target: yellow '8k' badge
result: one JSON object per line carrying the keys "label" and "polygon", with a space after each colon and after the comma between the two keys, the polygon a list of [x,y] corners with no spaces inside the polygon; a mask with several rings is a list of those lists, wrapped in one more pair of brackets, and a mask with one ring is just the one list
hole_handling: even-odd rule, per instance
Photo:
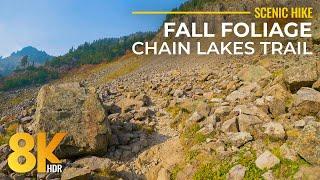
{"label": "yellow '8k' badge", "polygon": [[[8,160],[8,166],[14,171],[18,173],[24,173],[29,172],[34,169],[37,163],[37,170],[39,173],[43,173],[51,171],[61,171],[62,166],[60,165],[61,161],[53,154],[54,151],[62,140],[65,137],[66,133],[57,133],[47,145],[46,140],[46,133],[38,133],[36,138],[37,146],[37,158],[31,152],[35,145],[35,141],[31,135],[27,133],[17,133],[10,138],[9,145],[13,152],[9,155]],[[25,160],[24,163],[19,163],[19,158],[23,156]],[[46,166],[46,160],[55,165]],[[25,143],[18,143],[22,140]]]}

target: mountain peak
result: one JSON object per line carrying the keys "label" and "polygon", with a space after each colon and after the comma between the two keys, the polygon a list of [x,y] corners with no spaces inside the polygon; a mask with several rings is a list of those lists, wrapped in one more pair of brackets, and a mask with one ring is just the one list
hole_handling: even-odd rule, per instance
{"label": "mountain peak", "polygon": [[36,48],[32,46],[27,46],[23,48],[22,49],[12,53],[11,56],[22,56],[29,55],[27,56],[34,54],[42,53],[43,54],[45,53],[47,55],[44,51],[41,51]]}

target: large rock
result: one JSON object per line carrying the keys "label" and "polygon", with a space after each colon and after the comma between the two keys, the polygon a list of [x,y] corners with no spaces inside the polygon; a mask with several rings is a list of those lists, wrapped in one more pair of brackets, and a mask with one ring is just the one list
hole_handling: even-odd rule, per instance
{"label": "large rock", "polygon": [[246,171],[246,167],[243,166],[239,164],[240,165],[237,165],[231,168],[227,175],[227,178],[225,179],[230,180],[240,180],[244,179],[245,173]]}
{"label": "large rock", "polygon": [[261,87],[256,83],[249,83],[239,88],[238,90],[234,91],[231,93],[226,97],[226,101],[231,102],[243,101],[244,100],[250,99],[254,96],[254,92],[255,92],[261,89]]}
{"label": "large rock", "polygon": [[61,176],[61,180],[86,180],[90,178],[91,178],[91,172],[89,168],[85,167],[86,168],[76,167],[67,167],[69,168],[65,168]]}
{"label": "large rock", "polygon": [[267,150],[256,159],[255,163],[258,168],[262,170],[267,169],[269,169],[280,163],[280,160],[274,155],[269,151]]}
{"label": "large rock", "polygon": [[320,91],[320,79],[319,79],[313,84],[312,88],[316,89],[316,90]]}
{"label": "large rock", "polygon": [[265,80],[271,77],[271,73],[266,69],[262,66],[257,66],[251,65],[247,67],[246,67],[240,72],[239,76],[241,80],[251,82],[258,82],[262,80]]}
{"label": "large rock", "polygon": [[284,77],[285,82],[288,86],[289,88],[292,92],[296,92],[298,90],[302,87],[311,87],[316,80],[317,82],[318,76],[317,67],[317,63],[314,61],[310,61],[305,61],[295,65],[285,70]]}
{"label": "large rock", "polygon": [[317,114],[320,110],[320,92],[315,90],[311,88],[307,88],[303,87],[296,93],[294,100],[294,108],[293,112],[296,114],[304,115]]}
{"label": "large rock", "polygon": [[88,157],[82,158],[78,160],[75,161],[74,164],[89,168],[91,171],[100,172],[100,171],[109,170],[113,165],[112,161],[111,160],[107,158],[103,158],[92,156],[93,157]]}
{"label": "large rock", "polygon": [[318,166],[308,166],[304,165],[306,166],[302,166],[298,169],[300,170],[295,174],[293,178],[297,180],[319,180],[320,174],[320,167]]}
{"label": "large rock", "polygon": [[281,124],[277,122],[270,122],[268,123],[263,125],[263,126],[265,129],[264,133],[266,134],[273,139],[279,140],[277,139],[283,140],[285,137],[286,136],[285,131],[282,125],[283,124]]}
{"label": "large rock", "polygon": [[229,143],[233,146],[237,147],[241,147],[242,146],[248,142],[252,140],[253,140],[253,138],[250,133],[244,132],[240,132],[236,133],[229,133],[227,134]]}
{"label": "large rock", "polygon": [[320,165],[320,123],[318,122],[310,122],[309,124],[305,126],[302,132],[298,138],[296,140],[294,144],[295,149],[300,156],[308,162],[314,165]]}
{"label": "large rock", "polygon": [[35,121],[31,128],[35,133],[40,132],[47,132],[50,140],[54,134],[58,132],[66,132],[67,135],[59,146],[56,151],[56,156],[63,158],[89,154],[101,154],[106,152],[111,133],[104,109],[102,105],[98,99],[94,89],[86,89],[77,83],[68,83],[64,84],[43,86],[39,92],[37,99],[37,105],[35,117]]}
{"label": "large rock", "polygon": [[268,122],[271,121],[270,117],[263,111],[259,108],[256,106],[248,104],[249,105],[240,105],[236,106],[233,110],[233,112],[236,112],[240,114],[238,117],[239,127],[240,131],[247,131],[255,125],[260,124],[264,122]]}

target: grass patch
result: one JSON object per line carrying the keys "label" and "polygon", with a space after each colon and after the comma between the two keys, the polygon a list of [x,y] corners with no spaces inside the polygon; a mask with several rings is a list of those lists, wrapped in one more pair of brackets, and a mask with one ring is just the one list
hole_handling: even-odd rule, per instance
{"label": "grass patch", "polygon": [[181,136],[181,140],[182,144],[188,148],[190,148],[194,145],[199,143],[203,140],[203,136],[198,134],[197,132],[201,129],[200,128],[199,124],[193,124],[187,127],[186,127]]}
{"label": "grass patch", "polygon": [[199,155],[199,151],[195,150],[190,150],[192,151],[188,151],[186,154],[186,161],[189,162],[193,160]]}
{"label": "grass patch", "polygon": [[278,178],[286,178],[291,179],[298,171],[300,167],[300,166],[308,164],[306,162],[301,159],[300,159],[297,161],[293,161],[286,159],[280,158],[281,163],[277,165],[273,168],[273,174]]}
{"label": "grass patch", "polygon": [[229,170],[232,167],[227,161],[219,163],[215,162],[212,162],[202,165],[196,172],[193,178],[195,180],[208,180],[212,179],[217,180],[225,180],[226,178],[226,176]]}
{"label": "grass patch", "polygon": [[[261,175],[265,172],[261,170],[255,166],[255,161],[256,157],[254,152],[248,151],[244,151],[242,150],[237,154],[238,158],[235,162],[232,162],[231,158],[226,158],[222,160],[215,158],[208,163],[201,165],[200,167],[195,174],[193,178],[194,180],[213,179],[222,180],[226,179],[227,174],[232,167],[238,164],[240,164],[246,167],[247,169],[244,179],[249,179],[247,180],[256,179],[261,179]],[[252,153],[247,153],[250,152]]]}
{"label": "grass patch", "polygon": [[105,83],[105,82],[109,82],[115,79],[130,73],[137,69],[141,66],[141,62],[139,62],[139,59],[132,59],[132,61],[128,61],[128,63],[125,63],[123,64],[118,68],[114,71],[106,75],[102,78],[100,79],[98,84]]}
{"label": "grass patch", "polygon": [[171,114],[170,115],[174,118],[178,115],[181,109],[179,106],[171,106],[167,108],[167,112]]}
{"label": "grass patch", "polygon": [[175,165],[173,169],[171,171],[170,178],[171,180],[175,180],[177,176],[178,172],[180,172],[183,168],[179,165]]}
{"label": "grass patch", "polygon": [[302,165],[307,165],[308,163],[304,161],[305,160],[299,158],[297,161],[292,161],[281,157],[280,152],[280,148],[274,148],[272,151],[272,153],[280,159],[280,164],[279,164],[272,168],[273,172],[273,173],[277,178],[281,178],[292,179],[293,177]]}
{"label": "grass patch", "polygon": [[285,75],[284,74],[284,69],[279,69],[277,70],[272,73],[272,77],[275,78],[281,76]]}
{"label": "grass patch", "polygon": [[187,109],[182,107],[176,106],[171,106],[167,108],[167,112],[172,116],[173,120],[170,125],[172,129],[173,128],[177,128],[179,124],[184,122],[188,117],[190,115],[190,111]]}
{"label": "grass patch", "polygon": [[101,170],[95,175],[99,176],[95,178],[100,179],[103,177],[103,179],[115,180],[120,179],[114,175],[114,174],[110,169],[106,168]]}
{"label": "grass patch", "polygon": [[285,107],[288,108],[292,107],[294,102],[294,98],[292,97],[288,98],[285,100]]}

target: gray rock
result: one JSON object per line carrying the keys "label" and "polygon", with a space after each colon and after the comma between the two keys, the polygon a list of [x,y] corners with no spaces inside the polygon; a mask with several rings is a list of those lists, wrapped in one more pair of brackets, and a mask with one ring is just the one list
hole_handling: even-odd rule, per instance
{"label": "gray rock", "polygon": [[309,124],[305,126],[302,132],[299,136],[295,141],[294,144],[294,148],[300,156],[308,162],[314,165],[320,165],[320,123],[318,122],[310,122]]}
{"label": "gray rock", "polygon": [[113,165],[112,161],[111,160],[107,158],[103,158],[92,156],[91,157],[87,157],[83,158],[80,159],[75,161],[74,164],[79,165],[81,165],[83,167],[88,167],[91,171],[95,171],[97,172],[110,169]]}
{"label": "gray rock", "polygon": [[31,127],[28,127],[36,133],[41,132],[47,132],[50,139],[55,133],[62,132],[67,132],[67,135],[56,150],[55,154],[59,157],[62,158],[77,156],[82,155],[101,154],[106,153],[109,140],[111,135],[111,131],[106,116],[104,108],[98,98],[94,88],[85,89],[77,83],[65,83],[67,84],[47,85],[42,87],[38,94],[37,101],[37,105],[35,119]]}
{"label": "gray rock", "polygon": [[256,116],[252,115],[240,114],[238,117],[238,124],[239,124],[238,126],[240,131],[243,132],[252,132],[250,131],[254,130],[254,126],[260,124],[261,124],[264,122]]}
{"label": "gray rock", "polygon": [[320,167],[318,166],[304,166],[300,167],[298,172],[293,176],[293,179],[298,180],[319,180],[320,174]]}
{"label": "gray rock", "polygon": [[22,123],[27,123],[33,120],[33,117],[29,116],[27,116],[20,119],[21,124]]}
{"label": "gray rock", "polygon": [[67,169],[66,167],[62,173],[61,178],[61,180],[71,180],[75,179],[80,180],[86,180],[90,178],[91,176],[91,172],[89,168],[87,167],[83,168],[69,167]]}
{"label": "gray rock", "polygon": [[218,117],[227,116],[231,111],[232,110],[230,106],[220,106],[218,107],[217,107],[214,113],[214,115]]}
{"label": "gray rock", "polygon": [[229,132],[238,132],[237,123],[237,117],[235,117],[226,121],[222,124],[221,130],[226,133]]}
{"label": "gray rock", "polygon": [[294,124],[294,127],[297,128],[303,128],[306,124],[306,123],[303,119],[298,121],[297,120]]}
{"label": "gray rock", "polygon": [[265,129],[264,133],[268,135],[270,137],[274,139],[281,139],[281,140],[285,138],[286,134],[284,129],[282,125],[280,123],[276,122],[270,122],[268,123],[263,125],[263,126]]}
{"label": "gray rock", "polygon": [[227,134],[228,140],[232,146],[239,147],[243,146],[243,145],[252,140],[253,140],[253,138],[250,133],[244,132],[238,132],[236,133],[229,133]]}
{"label": "gray rock", "polygon": [[163,168],[162,167],[158,173],[158,175],[157,180],[170,180],[170,173],[167,169]]}
{"label": "gray rock", "polygon": [[320,91],[320,78],[313,84],[312,88],[317,90]]}
{"label": "gray rock", "polygon": [[244,81],[253,82],[259,82],[263,80],[269,79],[271,77],[271,73],[268,70],[261,66],[250,65],[250,66],[243,68],[241,72],[239,74],[239,78]]}
{"label": "gray rock", "polygon": [[5,160],[12,151],[11,150],[8,144],[4,144],[0,146],[0,161],[1,161]]}
{"label": "gray rock", "polygon": [[283,144],[280,148],[280,155],[284,158],[289,160],[294,161],[298,160],[298,155],[295,150],[291,148],[285,143],[286,144]]}
{"label": "gray rock", "polygon": [[246,167],[245,167],[241,165],[237,165],[233,167],[232,167],[229,171],[227,175],[227,178],[225,179],[232,180],[240,180],[244,179],[245,174],[246,170]]}
{"label": "gray rock", "polygon": [[269,151],[267,150],[256,159],[255,163],[258,168],[262,170],[267,169],[269,169],[280,163],[280,160],[274,155]]}
{"label": "gray rock", "polygon": [[6,131],[4,126],[0,125],[0,135],[5,133]]}
{"label": "gray rock", "polygon": [[209,114],[211,110],[211,109],[207,103],[203,102],[201,102],[201,104],[200,102],[196,108],[196,111],[201,115],[207,117]]}
{"label": "gray rock", "polygon": [[273,170],[269,170],[263,174],[262,175],[262,176],[264,180],[275,180],[275,178],[272,171]]}
{"label": "gray rock", "polygon": [[8,176],[2,173],[0,173],[0,179],[3,180],[10,180],[12,179]]}
{"label": "gray rock", "polygon": [[155,112],[150,109],[151,108],[145,107],[141,107],[135,115],[135,119],[140,120],[142,120],[146,118],[151,117],[154,113]]}
{"label": "gray rock", "polygon": [[314,84],[313,83],[317,81],[318,77],[317,70],[317,65],[315,61],[307,60],[302,62],[301,62],[285,70],[284,77],[285,82],[288,86],[289,88],[292,92],[296,92],[298,90],[302,87],[310,87]]}
{"label": "gray rock", "polygon": [[294,106],[293,113],[303,115],[311,115],[316,114],[319,112],[320,106],[320,92],[310,88],[302,87],[296,94],[294,100]]}
{"label": "gray rock", "polygon": [[252,98],[253,96],[255,91],[259,90],[261,87],[256,83],[252,83],[248,84],[239,88],[238,90],[234,91],[231,93],[226,97],[226,101],[233,102],[241,101]]}
{"label": "gray rock", "polygon": [[173,96],[176,97],[180,98],[184,95],[184,91],[182,90],[178,90],[180,89],[176,90],[175,89]]}
{"label": "gray rock", "polygon": [[196,111],[196,112],[193,113],[189,119],[190,122],[198,122],[204,119],[205,117],[204,116],[200,114]]}

